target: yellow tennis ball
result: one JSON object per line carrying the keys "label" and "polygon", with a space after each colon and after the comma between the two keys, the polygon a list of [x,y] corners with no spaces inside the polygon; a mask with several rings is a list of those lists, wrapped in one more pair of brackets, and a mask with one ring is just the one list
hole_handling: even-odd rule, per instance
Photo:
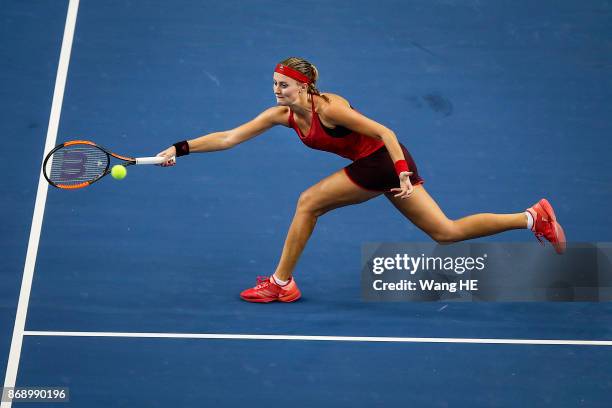
{"label": "yellow tennis ball", "polygon": [[127,168],[122,165],[114,165],[111,170],[111,174],[113,178],[117,180],[121,180],[125,178],[127,174]]}

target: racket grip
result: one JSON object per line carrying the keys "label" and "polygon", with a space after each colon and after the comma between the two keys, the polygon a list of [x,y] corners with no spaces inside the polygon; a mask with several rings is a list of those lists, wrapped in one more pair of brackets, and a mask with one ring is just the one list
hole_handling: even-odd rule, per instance
{"label": "racket grip", "polygon": [[[142,157],[140,158],[135,158],[136,163],[134,164],[141,165],[154,165],[161,164],[169,160],[163,157]],[[175,160],[177,159],[173,156],[170,160]]]}

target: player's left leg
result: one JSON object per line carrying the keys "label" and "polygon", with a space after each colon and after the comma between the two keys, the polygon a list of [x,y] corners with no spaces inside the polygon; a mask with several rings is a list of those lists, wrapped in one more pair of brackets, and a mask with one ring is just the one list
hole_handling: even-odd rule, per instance
{"label": "player's left leg", "polygon": [[[422,185],[418,185],[411,196],[406,199],[395,198],[393,194],[387,193],[387,197],[400,212],[414,224],[429,235],[433,239],[441,244],[456,242],[495,234],[514,229],[522,229],[527,228],[528,220],[525,212],[506,214],[483,213],[471,215],[455,220],[449,219]],[[558,254],[565,252],[565,235],[561,226],[557,221],[554,211],[547,200],[543,199],[527,210],[531,215],[533,223],[531,228],[540,241],[542,237],[551,242]]]}
{"label": "player's left leg", "polygon": [[385,195],[399,211],[414,224],[439,243],[450,243],[494,234],[513,229],[526,228],[527,220],[525,213],[505,214],[482,213],[472,215],[456,220],[449,219],[440,208],[436,202],[428,193],[423,185],[416,185],[412,195],[406,199],[395,198],[390,192]]}

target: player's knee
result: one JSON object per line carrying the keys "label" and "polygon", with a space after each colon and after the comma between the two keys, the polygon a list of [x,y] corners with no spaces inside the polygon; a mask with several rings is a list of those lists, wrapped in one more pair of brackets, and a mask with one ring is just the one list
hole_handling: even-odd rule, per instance
{"label": "player's knee", "polygon": [[451,244],[460,241],[460,233],[454,222],[449,220],[449,222],[429,233],[430,237],[439,244],[443,245],[447,244]]}
{"label": "player's knee", "polygon": [[309,189],[301,193],[297,203],[297,211],[307,213],[311,215],[317,216],[323,215],[325,212],[321,207],[318,202],[317,195],[313,191]]}

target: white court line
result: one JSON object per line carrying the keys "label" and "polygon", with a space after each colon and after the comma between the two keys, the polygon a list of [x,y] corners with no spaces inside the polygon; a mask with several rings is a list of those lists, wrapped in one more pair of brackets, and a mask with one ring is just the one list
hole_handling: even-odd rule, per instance
{"label": "white court line", "polygon": [[581,346],[612,346],[612,340],[567,340],[545,339],[513,339],[461,338],[429,338],[407,337],[365,337],[343,336],[319,336],[297,335],[269,335],[235,334],[195,333],[145,333],[123,332],[86,332],[64,331],[25,331],[23,335],[32,336],[80,337],[105,337],[128,338],[161,338],[184,339],[215,339],[238,340],[277,340],[314,341],[362,342],[422,343],[453,343],[476,344],[500,344],[523,345],[558,345]]}
{"label": "white court line", "polygon": [[[38,186],[24,268],[10,350],[4,383],[4,387],[15,387],[21,352],[28,307],[41,231],[48,188],[48,184],[40,171]],[[68,7],[53,97],[43,157],[55,146],[59,124],[67,75],[77,16],[79,0],[70,0]],[[11,408],[11,402],[2,402],[0,408]]]}

